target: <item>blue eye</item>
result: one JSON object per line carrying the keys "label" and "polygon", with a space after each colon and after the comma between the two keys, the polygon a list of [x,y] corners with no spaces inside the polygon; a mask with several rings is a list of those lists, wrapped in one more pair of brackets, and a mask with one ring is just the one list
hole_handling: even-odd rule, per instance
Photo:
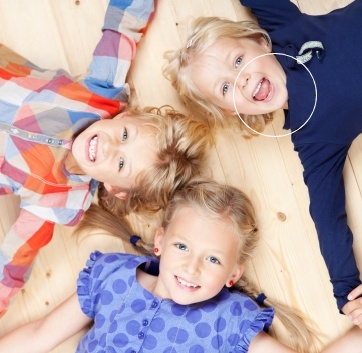
{"label": "blue eye", "polygon": [[123,141],[127,139],[128,135],[127,129],[125,128],[123,133],[122,138]]}
{"label": "blue eye", "polygon": [[124,165],[124,161],[122,157],[120,157],[118,168],[119,171],[121,171]]}
{"label": "blue eye", "polygon": [[206,259],[212,263],[216,264],[220,264],[220,261],[215,257],[211,257],[213,256],[209,257]]}
{"label": "blue eye", "polygon": [[179,243],[174,245],[176,246],[175,247],[179,249],[180,250],[184,251],[187,250],[187,246],[185,244]]}
{"label": "blue eye", "polygon": [[225,83],[222,87],[222,93],[224,96],[227,92],[229,88],[230,84],[231,83]]}
{"label": "blue eye", "polygon": [[242,61],[242,57],[241,56],[237,58],[235,62],[235,68],[237,68],[241,65]]}

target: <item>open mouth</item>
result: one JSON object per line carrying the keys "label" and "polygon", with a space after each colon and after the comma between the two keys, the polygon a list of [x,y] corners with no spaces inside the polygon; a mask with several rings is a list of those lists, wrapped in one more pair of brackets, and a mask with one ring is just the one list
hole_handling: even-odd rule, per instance
{"label": "open mouth", "polygon": [[198,288],[201,287],[195,284],[191,283],[190,283],[186,281],[181,278],[176,276],[176,278],[180,284],[181,284],[189,288]]}
{"label": "open mouth", "polygon": [[253,99],[256,101],[263,101],[267,99],[270,95],[271,91],[271,86],[270,81],[265,78],[263,78],[258,84],[256,88],[253,93]]}
{"label": "open mouth", "polygon": [[97,135],[96,135],[92,137],[89,144],[89,157],[90,161],[94,162],[96,160],[97,142]]}

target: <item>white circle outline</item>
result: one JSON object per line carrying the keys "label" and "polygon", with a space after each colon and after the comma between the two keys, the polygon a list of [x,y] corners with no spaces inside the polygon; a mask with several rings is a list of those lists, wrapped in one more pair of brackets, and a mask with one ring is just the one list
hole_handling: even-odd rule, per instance
{"label": "white circle outline", "polygon": [[[246,127],[255,133],[266,137],[275,137],[275,138],[288,136],[298,131],[306,125],[314,113],[317,102],[317,86],[314,78],[312,74],[308,68],[301,62],[296,58],[290,55],[282,53],[267,53],[258,56],[249,61],[239,72],[234,82],[233,89],[233,102],[235,110],[236,111],[239,118],[244,124]],[[235,97],[235,91],[236,83],[240,75],[245,68],[254,61],[260,58],[269,55],[281,55],[289,57],[295,60],[305,68],[311,77],[312,78],[315,90],[315,100],[313,108],[311,113],[307,120],[297,129],[289,133],[278,135],[272,135],[264,134],[255,130],[248,126],[245,122],[241,117],[236,106]]]}

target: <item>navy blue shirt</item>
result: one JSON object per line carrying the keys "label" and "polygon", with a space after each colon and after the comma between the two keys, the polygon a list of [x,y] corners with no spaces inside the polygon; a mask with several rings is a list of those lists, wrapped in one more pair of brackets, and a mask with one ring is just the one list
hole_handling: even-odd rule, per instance
{"label": "navy blue shirt", "polygon": [[357,287],[361,282],[352,247],[353,237],[347,223],[347,217],[345,209],[345,191],[342,173],[347,153],[352,142],[362,131],[362,92],[361,88],[362,68],[362,32],[358,29],[362,18],[362,1],[357,0],[344,8],[336,10],[324,15],[313,16],[301,13],[297,7],[288,0],[239,0],[243,5],[251,8],[253,14],[257,17],[260,26],[268,32],[272,40],[273,53],[285,54],[296,57],[303,44],[309,41],[320,41],[325,49],[319,59],[316,54],[305,65],[313,76],[317,89],[317,101],[314,113],[311,115],[315,101],[315,90],[312,78],[304,66],[287,56],[277,55],[276,57],[286,72],[289,101],[284,128],[294,131],[301,127],[310,116],[308,123],[292,135],[292,141],[304,168],[304,180],[309,190],[310,202],[310,212],[315,224],[319,239],[320,248],[328,269],[339,310],[347,301],[347,296],[351,290]]}

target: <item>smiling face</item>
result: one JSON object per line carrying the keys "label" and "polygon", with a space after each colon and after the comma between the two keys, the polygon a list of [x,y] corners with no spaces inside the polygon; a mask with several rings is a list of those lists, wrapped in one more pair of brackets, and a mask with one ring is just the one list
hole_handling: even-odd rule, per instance
{"label": "smiling face", "polygon": [[193,208],[184,206],[179,208],[166,230],[161,228],[156,232],[155,245],[161,254],[160,273],[157,278],[153,293],[165,299],[171,299],[178,304],[185,305],[203,301],[212,298],[220,292],[224,285],[229,286],[230,279],[235,283],[241,276],[245,266],[237,263],[239,244],[237,237],[232,228],[231,222],[224,219],[211,219],[204,215],[200,211]]}
{"label": "smiling face", "polygon": [[155,130],[137,118],[128,116],[127,113],[123,113],[112,119],[106,119],[97,121],[77,136],[72,145],[72,156],[78,168],[82,170],[83,174],[87,174],[93,178],[106,184],[122,190],[128,190],[135,185],[136,178],[140,173],[153,165],[156,155],[156,151]]}
{"label": "smiling face", "polygon": [[[229,114],[236,114],[233,97],[233,90],[235,85],[235,100],[237,111],[241,114],[248,114],[252,115],[270,113],[282,107],[286,104],[288,97],[286,86],[286,74],[274,55],[269,54],[270,50],[265,39],[261,37],[258,41],[246,38],[233,38],[225,37],[218,40],[202,53],[197,55],[194,59],[190,77],[195,85],[204,97]],[[263,56],[254,60],[257,56]]]}

